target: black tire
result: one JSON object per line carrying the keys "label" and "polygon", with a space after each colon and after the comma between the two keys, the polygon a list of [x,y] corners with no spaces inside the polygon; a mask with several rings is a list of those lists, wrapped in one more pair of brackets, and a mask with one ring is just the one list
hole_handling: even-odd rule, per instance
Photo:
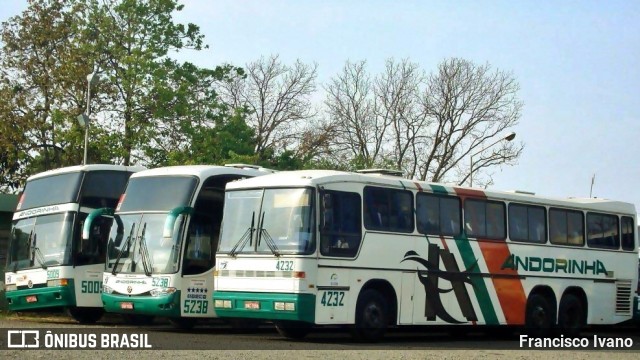
{"label": "black tire", "polygon": [[75,320],[81,324],[94,324],[103,317],[104,311],[102,308],[86,307],[69,307],[67,310],[68,314]]}
{"label": "black tire", "polygon": [[130,325],[143,326],[145,326],[153,324],[155,319],[155,316],[148,315],[132,314],[121,314],[125,322]]}
{"label": "black tire", "polygon": [[354,340],[361,342],[376,342],[382,339],[386,331],[388,323],[388,305],[386,299],[378,292],[372,289],[369,289],[362,292],[358,299],[356,308],[355,325],[352,332]]}
{"label": "black tire", "polygon": [[312,328],[311,324],[305,322],[295,321],[276,321],[275,324],[276,329],[280,335],[284,337],[289,339],[298,340],[302,339],[308,335]]}
{"label": "black tire", "polygon": [[568,337],[575,337],[579,335],[586,323],[585,310],[585,306],[580,298],[572,294],[567,294],[562,297],[559,307],[558,322],[558,328],[561,333],[562,334]]}
{"label": "black tire", "polygon": [[232,318],[227,320],[228,324],[235,330],[240,332],[256,330],[260,325],[261,321],[257,319],[241,318]]}
{"label": "black tire", "polygon": [[197,323],[197,319],[195,318],[185,318],[179,317],[181,318],[170,318],[168,319],[171,324],[176,328],[184,330],[189,330],[193,328]]}
{"label": "black tire", "polygon": [[527,301],[525,319],[525,326],[528,334],[535,337],[542,337],[548,334],[550,330],[555,323],[555,318],[553,309],[546,297],[538,294],[532,294]]}

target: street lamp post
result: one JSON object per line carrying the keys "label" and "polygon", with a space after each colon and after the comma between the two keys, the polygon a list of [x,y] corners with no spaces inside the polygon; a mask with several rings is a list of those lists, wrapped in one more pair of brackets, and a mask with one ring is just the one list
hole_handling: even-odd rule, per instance
{"label": "street lamp post", "polygon": [[470,156],[470,168],[469,181],[470,185],[468,186],[472,187],[473,185],[473,158],[474,156],[479,154],[485,150],[493,146],[499,142],[504,140],[509,141],[511,141],[515,138],[516,134],[515,132],[511,132],[504,137],[481,149]]}
{"label": "street lamp post", "polygon": [[87,161],[88,138],[90,119],[91,109],[90,105],[91,93],[91,86],[95,84],[98,80],[98,76],[95,71],[88,75],[87,76],[88,87],[87,92],[87,98],[86,111],[77,118],[80,125],[85,127],[84,146],[84,150],[83,165],[86,165]]}

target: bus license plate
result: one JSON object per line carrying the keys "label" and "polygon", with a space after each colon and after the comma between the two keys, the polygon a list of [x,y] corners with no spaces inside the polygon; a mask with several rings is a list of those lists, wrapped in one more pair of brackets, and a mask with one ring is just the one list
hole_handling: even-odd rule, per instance
{"label": "bus license plate", "polygon": [[245,301],[244,304],[245,309],[259,310],[260,309],[260,305],[259,301]]}
{"label": "bus license plate", "polygon": [[133,310],[134,308],[133,303],[129,302],[122,302],[121,305],[121,309]]}
{"label": "bus license plate", "polygon": [[27,296],[26,298],[26,302],[29,303],[37,302],[37,298],[34,294],[34,296]]}

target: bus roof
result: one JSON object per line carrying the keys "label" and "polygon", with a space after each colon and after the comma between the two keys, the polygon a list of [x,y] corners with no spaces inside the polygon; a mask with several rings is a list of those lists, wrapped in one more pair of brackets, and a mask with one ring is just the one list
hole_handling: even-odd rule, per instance
{"label": "bus roof", "polygon": [[81,165],[65,167],[46,171],[30,176],[26,181],[30,181],[35,179],[66,173],[85,171],[87,172],[92,171],[106,170],[119,171],[138,172],[146,169],[145,167],[139,166],[130,166],[107,164],[90,164],[86,165]]}
{"label": "bus roof", "polygon": [[536,203],[554,206],[581,208],[636,215],[635,206],[630,203],[599,198],[554,198],[534,195],[530,193],[488,190],[463,187],[452,185],[412,180],[395,176],[380,174],[367,174],[327,170],[301,170],[297,171],[286,171],[260,177],[247,179],[227,184],[227,190],[247,188],[276,187],[291,187],[310,186],[314,187],[334,183],[343,183],[348,182],[408,189],[420,191],[435,186],[446,189],[448,194],[454,194],[464,190],[466,196],[486,197],[508,201],[516,201],[526,203]]}
{"label": "bus roof", "polygon": [[132,175],[132,178],[158,176],[183,175],[192,175],[201,178],[205,178],[214,175],[229,174],[253,176],[272,174],[274,170],[263,168],[258,168],[247,165],[234,164],[234,166],[201,165],[170,166],[151,169],[142,171]]}

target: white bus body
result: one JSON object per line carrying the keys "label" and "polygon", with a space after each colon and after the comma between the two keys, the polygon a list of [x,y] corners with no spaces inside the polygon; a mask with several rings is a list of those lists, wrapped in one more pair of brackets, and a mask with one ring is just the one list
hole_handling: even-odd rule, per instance
{"label": "white bus body", "polygon": [[213,270],[222,214],[225,184],[236,180],[269,174],[271,170],[246,165],[218,166],[195,165],[157,168],[135,174],[131,179],[115,213],[107,246],[107,261],[102,280],[103,286],[102,300],[106,311],[119,313],[134,322],[148,321],[156,316],[167,317],[175,324],[184,327],[192,327],[196,318],[209,318],[215,316],[210,296],[214,288]]}
{"label": "white bus body", "polygon": [[6,295],[10,311],[60,307],[66,307],[74,318],[80,322],[89,323],[97,321],[103,313],[100,296],[105,257],[106,236],[110,226],[111,218],[101,217],[95,220],[89,238],[81,240],[81,230],[89,213],[98,208],[114,208],[125,187],[130,175],[145,168],[114,165],[93,164],[62,168],[48,171],[29,177],[13,218],[5,278]]}
{"label": "white bus body", "polygon": [[632,295],[637,279],[638,258],[635,207],[631,204],[600,199],[550,199],[529,194],[489,191],[413,181],[393,176],[325,171],[294,171],[236,182],[227,187],[223,227],[217,256],[214,304],[219,316],[273,320],[282,334],[288,337],[303,337],[312,325],[351,325],[357,338],[376,341],[390,325],[525,325],[533,332],[544,333],[556,324],[567,334],[576,334],[584,324],[617,324],[632,317]]}

